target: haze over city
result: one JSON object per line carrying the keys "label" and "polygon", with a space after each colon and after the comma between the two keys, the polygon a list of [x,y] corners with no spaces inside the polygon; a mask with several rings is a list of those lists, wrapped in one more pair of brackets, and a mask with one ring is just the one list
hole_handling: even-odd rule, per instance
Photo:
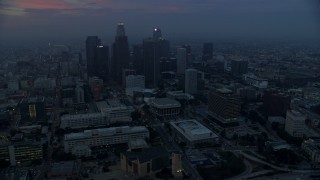
{"label": "haze over city", "polygon": [[315,0],[1,0],[0,5],[0,180],[55,180],[59,179],[74,180],[170,180],[237,180],[241,179],[264,180],[274,179],[289,180],[315,180],[320,179],[320,2]]}
{"label": "haze over city", "polygon": [[136,1],[126,0],[56,0],[52,1],[34,0],[23,1],[21,0],[5,0],[0,2],[0,35],[1,43],[10,42],[48,40],[64,41],[71,39],[79,39],[84,36],[89,35],[98,35],[109,41],[113,39],[115,24],[120,21],[125,22],[130,42],[136,42],[145,37],[150,35],[150,29],[157,27],[161,27],[166,37],[179,40],[183,39],[198,40],[210,39],[227,40],[252,40],[256,39],[263,40],[319,40],[320,23],[319,22],[319,1],[313,0],[199,0],[163,0],[159,1],[141,0]]}

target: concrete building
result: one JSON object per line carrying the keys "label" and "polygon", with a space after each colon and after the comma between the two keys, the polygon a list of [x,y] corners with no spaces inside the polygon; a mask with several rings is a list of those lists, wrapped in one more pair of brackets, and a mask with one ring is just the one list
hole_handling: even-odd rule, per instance
{"label": "concrete building", "polygon": [[318,140],[308,139],[310,140],[305,140],[302,142],[301,147],[303,151],[312,162],[319,163],[320,161],[320,141]]}
{"label": "concrete building", "polygon": [[217,135],[197,121],[195,120],[183,120],[179,121],[174,121],[170,122],[171,127],[173,131],[173,136],[177,141],[184,142],[189,146],[195,147],[195,146],[203,144],[203,145],[208,144],[214,144],[218,142],[219,138]]}
{"label": "concrete building", "polygon": [[184,74],[187,67],[187,53],[185,48],[178,48],[177,51],[177,74]]}
{"label": "concrete building", "polygon": [[194,96],[190,94],[186,93],[185,93],[182,91],[170,91],[166,93],[167,97],[169,98],[181,100],[190,100],[194,99]]}
{"label": "concrete building", "polygon": [[88,113],[86,114],[67,114],[62,116],[61,119],[60,128],[70,128],[74,129],[81,128],[85,128],[90,126],[105,125],[109,124],[107,119],[105,115],[102,113]]}
{"label": "concrete building", "polygon": [[134,75],[132,76],[137,75],[137,71],[138,70],[129,68],[127,69],[123,69],[122,72],[122,85],[125,89],[127,85],[126,86],[127,81],[126,80],[127,76],[129,76]]}
{"label": "concrete building", "polygon": [[198,71],[195,69],[186,69],[185,72],[185,92],[191,94],[195,94],[197,93],[197,89]]}
{"label": "concrete building", "polygon": [[97,108],[99,112],[94,113],[80,114],[70,114],[64,115],[61,117],[61,121],[60,128],[67,128],[67,127],[75,129],[78,128],[84,128],[92,126],[104,125],[108,125],[116,123],[130,122],[132,121],[131,114],[134,110],[131,106],[127,106],[121,103],[117,100],[106,100],[108,101],[104,101],[96,102]]}
{"label": "concrete building", "polygon": [[19,85],[19,81],[15,80],[11,80],[9,81],[8,82],[8,90],[12,92],[17,91],[20,89]]}
{"label": "concrete building", "polygon": [[95,100],[101,100],[102,98],[103,85],[103,80],[97,77],[90,77],[89,80],[89,86],[94,99]]}
{"label": "concrete building", "polygon": [[178,116],[180,112],[181,104],[177,101],[172,99],[166,98],[155,98],[157,99],[150,100],[150,109],[153,114],[159,117],[166,119],[174,118]]}
{"label": "concrete building", "polygon": [[209,115],[213,117],[221,122],[226,123],[234,121],[237,121],[240,116],[241,104],[241,100],[239,96],[232,93],[232,91],[228,89],[222,88],[224,89],[217,89],[216,91],[212,91],[209,95],[208,103],[208,107]]}
{"label": "concrete building", "polygon": [[79,103],[84,103],[85,102],[84,91],[83,87],[79,86],[78,85],[75,89],[76,102]]}
{"label": "concrete building", "polygon": [[289,134],[294,137],[298,137],[302,138],[305,133],[305,122],[306,118],[304,115],[297,111],[293,110],[288,110],[286,116],[285,127],[285,131]]}
{"label": "concrete building", "polygon": [[151,148],[142,150],[144,151],[138,152],[126,152],[121,154],[120,158],[121,166],[121,170],[128,173],[134,173],[141,177],[152,174],[153,173],[159,171],[164,168],[170,167],[170,155],[166,150],[164,147],[155,147]]}
{"label": "concrete building", "polygon": [[130,122],[132,121],[131,114],[134,110],[133,107],[124,105],[118,100],[109,100],[105,101],[97,102],[96,104],[99,111],[104,114],[108,122],[107,123],[107,124],[111,124],[121,122]]}
{"label": "concrete building", "polygon": [[29,162],[35,160],[42,160],[43,158],[43,153],[42,144],[39,142],[16,142],[18,143],[8,144],[1,144],[0,147],[0,160],[9,161],[12,166],[15,166],[25,162]]}
{"label": "concrete building", "polygon": [[271,90],[264,91],[263,97],[262,98],[263,102],[263,106],[268,116],[281,116],[286,117],[287,110],[291,109],[290,108],[291,101],[291,97],[288,95],[282,92],[275,90],[271,89]]}
{"label": "concrete building", "polygon": [[126,90],[126,95],[133,96],[133,92],[136,91],[142,91],[145,87],[145,77],[141,75],[128,75],[127,77],[126,75],[126,79],[125,81],[126,87],[125,92]]}
{"label": "concrete building", "polygon": [[142,126],[136,126],[132,127],[126,126],[120,126],[122,127],[117,127],[98,129],[86,130],[82,132],[76,133],[64,134],[64,153],[72,153],[77,156],[86,156],[90,155],[90,151],[91,147],[104,146],[110,146],[118,144],[126,144],[132,139],[143,138],[141,139],[149,138],[149,131],[146,127]]}
{"label": "concrete building", "polygon": [[232,75],[237,76],[242,76],[242,75],[247,73],[248,71],[248,61],[240,60],[232,60],[231,63],[231,71]]}
{"label": "concrete building", "polygon": [[48,179],[67,179],[72,180],[81,179],[80,173],[82,169],[82,164],[80,160],[76,160],[78,161],[70,161],[53,163],[50,167],[50,168],[47,175],[48,177]]}
{"label": "concrete building", "polygon": [[245,74],[244,73],[243,78],[246,82],[248,84],[260,89],[266,89],[268,86],[268,81],[269,80],[260,78],[253,74]]}

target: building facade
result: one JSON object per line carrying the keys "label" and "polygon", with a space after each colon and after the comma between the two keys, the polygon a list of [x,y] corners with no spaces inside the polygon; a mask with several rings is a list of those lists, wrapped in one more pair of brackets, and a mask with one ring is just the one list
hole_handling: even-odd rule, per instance
{"label": "building facade", "polygon": [[172,99],[166,98],[157,98],[150,101],[150,110],[155,116],[166,119],[170,119],[174,118],[178,116],[180,112],[181,104],[177,101]]}
{"label": "building facade", "polygon": [[[127,144],[131,139],[135,139],[139,138],[144,139],[149,138],[149,131],[146,127],[142,126],[136,126],[132,127],[126,126],[119,127],[114,127],[110,128],[98,129],[86,130],[82,132],[76,133],[64,134],[64,153],[72,153],[77,156],[86,156],[90,155],[90,148],[100,146],[112,145],[121,144]],[[84,151],[78,151],[77,149],[80,149]]]}
{"label": "building facade", "polygon": [[130,54],[129,51],[128,37],[126,36],[125,31],[124,23],[121,23],[121,22],[117,24],[117,32],[114,43],[113,44],[113,52],[112,56],[113,56],[112,60],[113,68],[113,76],[116,81],[121,85],[122,83],[122,77],[123,69],[125,69],[129,67]]}
{"label": "building facade", "polygon": [[177,74],[184,74],[186,70],[187,66],[187,52],[185,48],[177,48]]}
{"label": "building facade", "polygon": [[173,133],[173,137],[179,142],[184,142],[189,146],[193,147],[199,145],[210,145],[217,144],[219,140],[218,136],[210,130],[195,120],[182,120],[180,121],[175,121],[170,122],[171,128]]}
{"label": "building facade", "polygon": [[209,115],[222,122],[226,122],[226,123],[230,122],[235,121],[240,117],[241,104],[241,100],[240,96],[233,94],[231,90],[227,89],[223,88],[225,89],[217,89],[216,91],[212,91],[209,95],[208,103],[208,107]]}
{"label": "building facade", "polygon": [[198,71],[195,69],[186,69],[185,72],[185,92],[191,94],[196,94],[198,89],[197,83],[198,81]]}
{"label": "building facade", "polygon": [[285,131],[290,135],[294,137],[298,137],[302,138],[305,133],[305,122],[306,118],[304,115],[297,111],[293,110],[288,110],[286,116],[285,127]]}
{"label": "building facade", "polygon": [[145,87],[145,77],[141,75],[130,75],[126,77],[126,94],[132,96],[133,96],[133,92],[136,91],[142,91]]}
{"label": "building facade", "polygon": [[248,71],[248,61],[240,60],[232,60],[231,63],[231,74],[235,76],[242,76],[242,75],[247,73]]}

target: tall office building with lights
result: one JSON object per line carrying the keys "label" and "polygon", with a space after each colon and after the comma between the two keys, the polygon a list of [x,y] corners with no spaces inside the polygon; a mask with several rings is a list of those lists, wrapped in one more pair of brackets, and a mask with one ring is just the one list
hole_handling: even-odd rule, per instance
{"label": "tall office building with lights", "polygon": [[112,55],[112,67],[114,79],[116,80],[118,84],[122,84],[122,75],[123,69],[125,69],[129,67],[129,62],[130,56],[129,51],[128,38],[126,35],[125,30],[124,23],[121,22],[117,24],[116,36],[113,44]]}
{"label": "tall office building with lights", "polygon": [[157,87],[160,76],[160,59],[163,58],[168,58],[169,56],[170,49],[170,45],[169,41],[161,37],[161,30],[157,28],[153,30],[153,38],[148,38],[144,39],[142,49],[143,47],[143,61],[144,73],[146,85],[148,87]]}

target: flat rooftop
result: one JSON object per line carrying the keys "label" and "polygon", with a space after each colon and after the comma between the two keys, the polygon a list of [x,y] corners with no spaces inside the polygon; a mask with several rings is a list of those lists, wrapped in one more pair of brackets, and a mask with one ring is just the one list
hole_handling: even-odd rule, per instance
{"label": "flat rooftop", "polygon": [[219,88],[221,89],[217,89],[216,91],[223,94],[229,94],[233,92],[229,89],[225,88]]}
{"label": "flat rooftop", "polygon": [[150,101],[150,105],[152,105],[158,108],[170,108],[181,107],[181,104],[177,101],[173,99],[165,98],[158,98],[154,99]]}
{"label": "flat rooftop", "polygon": [[123,126],[119,127],[103,128],[99,129],[85,130],[83,132],[75,133],[64,134],[64,139],[65,141],[76,140],[87,139],[91,138],[95,136],[102,136],[100,137],[109,136],[124,134],[128,134],[142,132],[149,132],[149,130],[144,126],[135,126],[131,127],[127,126]]}
{"label": "flat rooftop", "polygon": [[87,119],[101,117],[101,118],[105,116],[101,113],[88,113],[86,114],[66,114],[61,117],[61,120],[65,120],[78,119]]}
{"label": "flat rooftop", "polygon": [[78,165],[81,165],[74,161],[65,161],[67,162],[53,163],[50,170],[51,175],[52,174],[71,174],[78,171],[80,166]]}
{"label": "flat rooftop", "polygon": [[177,130],[185,137],[190,141],[200,140],[205,139],[214,138],[218,138],[218,136],[210,130],[197,121],[195,120],[181,120],[183,121],[170,122],[171,126],[172,126]]}

